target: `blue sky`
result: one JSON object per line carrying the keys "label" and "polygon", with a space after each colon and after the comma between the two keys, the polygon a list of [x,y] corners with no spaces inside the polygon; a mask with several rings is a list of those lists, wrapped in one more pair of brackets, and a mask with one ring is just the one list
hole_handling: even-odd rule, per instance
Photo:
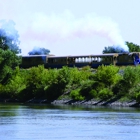
{"label": "blue sky", "polygon": [[51,54],[60,55],[80,55],[97,54],[101,54],[105,46],[119,45],[127,50],[127,46],[125,45],[125,41],[133,42],[134,43],[140,45],[140,19],[139,15],[140,11],[139,4],[140,6],[140,0],[4,0],[0,0],[0,19],[11,20],[15,21],[15,27],[18,31],[20,36],[20,47],[22,50],[22,54],[25,55],[35,46],[47,48],[51,51]]}

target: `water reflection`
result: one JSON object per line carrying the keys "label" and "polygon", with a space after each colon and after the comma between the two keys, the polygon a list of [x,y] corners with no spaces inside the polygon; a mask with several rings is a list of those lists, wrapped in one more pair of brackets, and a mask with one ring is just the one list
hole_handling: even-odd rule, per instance
{"label": "water reflection", "polygon": [[0,139],[11,140],[29,140],[33,139],[40,140],[47,140],[45,139],[52,140],[72,140],[70,139],[79,140],[94,140],[92,139],[99,140],[128,140],[132,139],[139,140],[140,138],[139,134],[140,132],[139,128],[140,126],[140,109],[136,108],[105,107],[77,106],[59,105],[61,106],[49,105],[29,105],[19,104],[15,105],[9,104],[0,104],[0,135]]}
{"label": "water reflection", "polygon": [[5,105],[7,104],[4,105],[0,104],[0,117],[3,117],[1,116],[6,117],[13,116],[17,116],[17,112],[16,112],[19,107],[20,106],[14,105]]}

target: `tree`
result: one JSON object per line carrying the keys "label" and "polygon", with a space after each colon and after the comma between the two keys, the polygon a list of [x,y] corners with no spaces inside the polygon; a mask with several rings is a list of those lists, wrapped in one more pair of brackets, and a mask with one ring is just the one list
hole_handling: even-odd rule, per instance
{"label": "tree", "polygon": [[5,84],[8,80],[12,74],[12,70],[18,65],[20,64],[21,59],[16,54],[20,52],[19,45],[18,47],[19,43],[18,36],[19,38],[19,36],[17,31],[15,30],[14,25],[15,25],[14,22],[10,21],[6,22],[7,21],[0,21],[0,23],[2,23],[0,30],[0,83]]}
{"label": "tree", "polygon": [[107,46],[109,47],[105,47],[103,51],[103,54],[108,53],[124,53],[125,52],[124,49],[118,46],[117,47],[113,46]]}
{"label": "tree", "polygon": [[46,87],[45,88],[46,94],[46,98],[49,100],[54,100],[56,99],[63,94],[67,85],[69,84],[70,80],[70,73],[69,75],[70,69],[67,67],[63,67],[62,69],[56,70],[55,69],[53,70],[50,69],[49,72],[48,82]]}
{"label": "tree", "polygon": [[30,55],[48,55],[50,52],[50,50],[44,48],[34,47],[33,50],[28,53]]}
{"label": "tree", "polygon": [[[140,80],[139,78],[140,72],[140,68],[138,67],[133,67],[129,66],[125,68],[123,72],[122,78],[114,87],[113,92],[119,96],[119,97],[123,96],[127,94],[127,98],[130,93],[133,94],[134,94],[137,89],[137,85],[139,87]],[[131,92],[132,91],[134,92]]]}
{"label": "tree", "polygon": [[140,46],[131,42],[126,42],[127,45],[129,49],[129,52],[140,52]]}
{"label": "tree", "polygon": [[119,69],[119,68],[113,65],[107,66],[101,65],[103,66],[99,66],[97,70],[97,71],[94,76],[94,80],[100,82],[100,83],[104,83],[106,86],[108,88],[117,83],[120,79],[121,78],[119,74],[118,75]]}

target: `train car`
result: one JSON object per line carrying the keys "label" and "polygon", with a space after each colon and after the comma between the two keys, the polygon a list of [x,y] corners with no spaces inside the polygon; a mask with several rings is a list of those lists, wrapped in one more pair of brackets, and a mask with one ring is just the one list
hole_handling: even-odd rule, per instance
{"label": "train car", "polygon": [[67,66],[68,62],[68,57],[66,56],[48,56],[46,61],[45,68],[62,68],[63,66]]}
{"label": "train car", "polygon": [[61,57],[56,56],[52,56],[47,58],[47,65],[45,65],[49,68],[62,68],[63,66],[74,67],[80,67],[78,68],[83,67],[89,65],[91,65],[91,56],[86,55],[82,55],[80,56],[59,56]]}
{"label": "train car", "polygon": [[119,55],[115,54],[101,54],[99,55],[88,55],[76,56],[72,56],[68,57],[68,60],[71,59],[73,60],[72,63],[70,63],[68,62],[69,65],[67,66],[71,66],[80,67],[89,66],[93,68],[96,68],[100,66],[101,65],[108,65],[112,64],[115,65],[116,63],[116,57]]}
{"label": "train car", "polygon": [[117,53],[110,53],[108,54],[94,55],[91,56],[92,61],[91,66],[92,68],[96,68],[100,66],[101,65],[116,65],[116,62],[118,55]]}
{"label": "train car", "polygon": [[140,58],[140,52],[132,52],[130,53],[119,53],[117,59],[116,65],[119,66],[136,65],[138,65],[140,61],[139,62]]}
{"label": "train car", "polygon": [[78,56],[68,56],[68,66],[71,67],[79,67],[80,68],[86,66],[91,65],[91,55],[80,55]]}
{"label": "train car", "polygon": [[22,56],[22,64],[19,66],[22,68],[29,68],[35,66],[41,65],[45,65],[46,64],[47,56],[45,55],[31,55],[27,56]]}
{"label": "train car", "polygon": [[89,55],[71,56],[55,56],[39,55],[35,55],[23,56],[22,59],[22,63],[20,67],[23,68],[29,68],[34,66],[43,65],[44,65],[45,68],[62,68],[63,66],[74,67],[79,67],[89,66],[92,68],[96,68],[100,66],[101,65],[110,65],[123,66],[132,65],[136,65],[140,64],[140,52],[133,52],[131,53],[114,53],[95,55]]}
{"label": "train car", "polygon": [[64,66],[73,67],[77,67],[81,68],[79,67],[89,66],[93,68],[96,68],[101,65],[108,65],[112,64],[115,65],[116,63],[116,59],[118,55],[119,54],[102,54],[100,55],[88,55],[72,56],[62,56],[64,57],[52,56],[47,58],[47,62],[46,67],[51,68],[62,68]]}

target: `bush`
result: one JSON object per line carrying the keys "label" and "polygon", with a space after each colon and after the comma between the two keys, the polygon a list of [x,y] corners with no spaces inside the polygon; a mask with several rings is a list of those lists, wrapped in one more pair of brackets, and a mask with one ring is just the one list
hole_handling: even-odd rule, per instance
{"label": "bush", "polygon": [[105,88],[101,90],[100,90],[99,94],[99,98],[103,100],[106,100],[112,97],[113,96],[113,92],[108,89],[109,88]]}
{"label": "bush", "polygon": [[71,86],[77,87],[81,85],[82,82],[88,80],[91,74],[91,72],[84,70],[86,69],[82,70],[78,70],[78,68],[71,68],[70,71],[69,76],[70,74],[70,82]]}
{"label": "bush", "polygon": [[93,89],[92,88],[93,81],[87,80],[82,83],[80,93],[83,97],[88,98],[92,98],[89,93],[91,93],[89,92]]}
{"label": "bush", "polygon": [[58,70],[56,69],[50,69],[48,72],[48,79],[46,85],[44,89],[46,94],[45,93],[45,97],[49,100],[55,100],[64,93],[65,90],[70,81],[70,77],[69,73],[70,69],[67,67],[63,67],[63,68]]}
{"label": "bush", "polygon": [[104,85],[106,84],[98,81],[93,81],[92,88],[93,89],[95,89],[98,93],[101,89],[105,88],[106,85]]}
{"label": "bush", "polygon": [[75,89],[77,90],[72,90],[70,93],[70,97],[75,100],[84,100],[84,97],[80,94],[79,90],[80,92],[80,89]]}
{"label": "bush", "polygon": [[44,69],[44,67],[43,66],[39,66],[37,67],[33,67],[26,71],[26,75],[27,74],[25,77],[26,83],[26,89],[25,91],[28,99],[27,100],[32,98],[37,97],[39,98],[44,96],[45,92],[44,89],[46,85],[46,83],[48,79],[48,70]]}
{"label": "bush", "polygon": [[119,72],[119,68],[115,66],[111,65],[109,66],[105,66],[103,65],[98,67],[97,71],[93,77],[94,80],[105,84],[107,86],[105,87],[110,87],[118,82],[121,77],[120,76],[118,73]]}
{"label": "bush", "polygon": [[140,74],[140,68],[138,67],[132,67],[128,66],[130,67],[126,67],[124,71],[123,78],[125,82],[124,86],[127,88],[129,88],[129,89],[133,87],[139,82],[140,82],[139,76]]}
{"label": "bush", "polygon": [[19,68],[18,66],[12,73],[13,73],[11,77],[9,78],[8,83],[3,85],[1,83],[0,87],[0,91],[1,97],[6,98],[18,98],[19,94],[26,88],[26,83],[24,79],[25,78],[23,74],[22,74],[20,69]]}
{"label": "bush", "polygon": [[136,95],[136,101],[139,102],[140,102],[140,93],[139,91]]}
{"label": "bush", "polygon": [[93,98],[97,98],[98,96],[97,91],[93,89],[89,92],[90,97]]}
{"label": "bush", "polygon": [[9,82],[5,87],[6,91],[11,97],[12,98],[17,98],[21,92],[25,89],[26,89],[26,84],[24,80],[24,77],[19,73],[15,74],[17,75],[12,76],[12,77]]}
{"label": "bush", "polygon": [[140,73],[140,68],[138,67],[131,67],[129,66],[125,68],[123,72],[121,80],[115,85],[114,86],[112,91],[119,97],[125,96],[128,95],[126,96],[132,98],[136,95],[133,95],[134,93],[139,91],[139,85],[140,81],[139,77]]}

